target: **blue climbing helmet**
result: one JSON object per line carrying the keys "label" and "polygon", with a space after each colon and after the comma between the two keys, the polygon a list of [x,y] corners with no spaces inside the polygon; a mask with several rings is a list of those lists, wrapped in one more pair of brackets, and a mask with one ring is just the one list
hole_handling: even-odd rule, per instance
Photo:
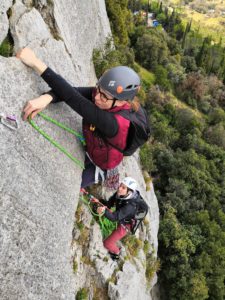
{"label": "blue climbing helmet", "polygon": [[118,100],[133,100],[133,99],[137,93],[140,85],[140,78],[136,72],[132,69],[126,66],[118,66],[110,69],[105,72],[100,78],[97,84],[99,86],[110,94],[114,98]]}

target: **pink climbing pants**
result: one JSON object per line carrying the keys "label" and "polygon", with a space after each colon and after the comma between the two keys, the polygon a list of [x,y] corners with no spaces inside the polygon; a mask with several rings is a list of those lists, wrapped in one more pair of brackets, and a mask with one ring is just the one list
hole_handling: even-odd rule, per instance
{"label": "pink climbing pants", "polygon": [[129,232],[131,225],[129,224],[124,225],[120,224],[119,224],[116,230],[113,231],[111,235],[106,238],[103,243],[105,248],[109,251],[116,254],[119,254],[120,250],[116,243],[124,237],[125,237],[128,232]]}

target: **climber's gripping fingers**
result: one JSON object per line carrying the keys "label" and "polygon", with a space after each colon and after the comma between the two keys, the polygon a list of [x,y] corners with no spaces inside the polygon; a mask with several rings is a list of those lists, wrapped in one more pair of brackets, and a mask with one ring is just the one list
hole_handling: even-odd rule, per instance
{"label": "climber's gripping fingers", "polygon": [[26,48],[21,49],[23,50],[18,51],[18,54],[17,52],[16,57],[20,59],[23,63],[32,68],[34,67],[37,60],[37,58],[35,54],[32,49]]}
{"label": "climber's gripping fingers", "polygon": [[96,198],[95,197],[91,197],[90,200],[92,203],[99,203],[99,200]]}
{"label": "climber's gripping fingers", "polygon": [[33,51],[34,50],[32,50],[28,48],[24,48],[18,52],[16,56],[19,59],[26,65],[32,68],[40,75],[44,72],[47,68],[46,64],[39,59],[37,57]]}
{"label": "climber's gripping fingers", "polygon": [[41,96],[32,100],[28,101],[24,108],[23,113],[24,113],[23,118],[24,121],[27,120],[28,116],[31,115],[31,119],[33,119],[38,113],[39,112],[43,110],[52,100],[53,99],[51,95],[47,94],[45,94]]}
{"label": "climber's gripping fingers", "polygon": [[97,213],[100,215],[104,214],[106,208],[104,206],[100,206],[99,208],[98,206]]}

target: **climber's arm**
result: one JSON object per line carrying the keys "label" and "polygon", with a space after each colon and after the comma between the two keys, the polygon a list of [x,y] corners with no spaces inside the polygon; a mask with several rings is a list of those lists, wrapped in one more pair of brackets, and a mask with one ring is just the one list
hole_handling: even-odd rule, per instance
{"label": "climber's arm", "polygon": [[62,99],[73,109],[84,118],[85,121],[96,126],[106,137],[112,137],[116,135],[118,131],[118,124],[116,119],[113,114],[103,110],[98,107],[92,102],[87,99],[87,98],[82,96],[76,88],[75,89],[64,79],[59,75],[49,68],[47,68],[41,76],[56,93],[58,97]]}
{"label": "climber's arm", "polygon": [[[24,63],[34,69],[49,85],[56,94],[57,92],[57,96],[67,103],[73,109],[84,118],[85,121],[96,126],[107,137],[112,137],[116,135],[118,131],[118,124],[116,119],[114,115],[97,107],[97,106],[86,98],[82,96],[76,88],[75,89],[65,80],[59,75],[49,68],[40,60],[36,56],[32,50],[28,48],[23,48],[17,55]],[[25,112],[24,119],[26,119],[31,108],[30,106]],[[49,103],[46,98],[45,100],[45,108]],[[35,110],[38,110],[37,106]]]}
{"label": "climber's arm", "polygon": [[[76,88],[78,92],[84,97],[90,101],[92,101],[92,94],[94,87],[74,87],[75,90]],[[60,102],[64,100],[62,99],[52,90],[50,90],[43,94],[46,94],[52,96],[52,98],[53,98],[51,102],[54,103]]]}

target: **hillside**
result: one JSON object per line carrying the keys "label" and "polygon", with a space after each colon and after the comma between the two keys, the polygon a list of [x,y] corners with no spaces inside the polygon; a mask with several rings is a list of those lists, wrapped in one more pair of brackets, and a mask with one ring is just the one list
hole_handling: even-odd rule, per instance
{"label": "hillside", "polygon": [[164,4],[177,9],[180,12],[184,22],[186,23],[188,20],[192,20],[192,24],[195,29],[205,36],[211,35],[213,40],[216,42],[219,42],[221,38],[224,45],[225,41],[224,33],[225,27],[225,1],[216,0],[212,1],[208,0],[204,1],[199,0],[189,1],[171,0],[169,1],[162,1]]}

